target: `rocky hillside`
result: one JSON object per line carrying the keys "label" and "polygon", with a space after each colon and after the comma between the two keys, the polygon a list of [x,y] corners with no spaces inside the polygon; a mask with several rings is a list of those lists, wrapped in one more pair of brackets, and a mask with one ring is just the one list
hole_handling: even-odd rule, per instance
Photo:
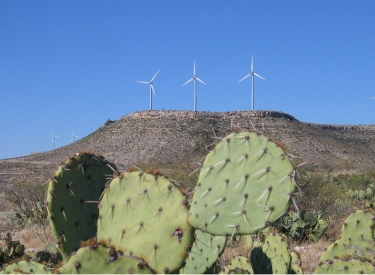
{"label": "rocky hillside", "polygon": [[233,130],[257,130],[284,144],[287,149],[291,154],[301,157],[303,161],[308,161],[312,166],[340,171],[347,170],[353,170],[357,171],[375,168],[375,125],[360,126],[348,125],[324,125],[301,122],[290,115],[283,113],[271,111],[206,112],[176,111],[141,111],[124,116],[116,121],[109,121],[99,129],[88,136],[74,143],[56,150],[12,159],[0,160],[0,184],[7,184],[14,181],[43,182],[47,180],[61,161],[65,161],[69,156],[83,150],[88,150],[102,154],[116,163],[119,170],[123,170],[131,165],[140,163],[168,167],[184,162],[195,162],[204,157],[212,144]]}

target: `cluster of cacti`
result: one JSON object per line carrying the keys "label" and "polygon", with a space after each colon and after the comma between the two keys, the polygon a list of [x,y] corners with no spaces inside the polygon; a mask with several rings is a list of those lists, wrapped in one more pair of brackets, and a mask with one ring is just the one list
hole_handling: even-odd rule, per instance
{"label": "cluster of cacti", "polygon": [[11,261],[20,257],[23,255],[25,248],[19,241],[13,241],[11,237],[10,233],[7,233],[4,242],[5,240],[5,246],[3,247],[0,246],[0,266],[1,266],[5,263],[11,262]]}
{"label": "cluster of cacti", "polygon": [[[86,152],[75,155],[61,165],[50,181],[47,196],[47,206],[52,230],[64,259],[54,271],[61,273],[213,273],[218,272],[216,263],[224,249],[228,239],[234,239],[236,235],[254,234],[274,223],[287,212],[296,192],[295,169],[287,154],[269,138],[256,133],[243,132],[231,134],[218,143],[214,149],[208,154],[202,167],[193,198],[190,202],[174,182],[157,172],[134,171],[121,173],[117,171],[115,165],[108,162],[103,157]],[[249,257],[235,257],[225,273],[263,272],[272,273],[302,273],[297,255],[289,252],[285,239],[277,233],[268,233],[263,241],[252,241],[251,236],[244,237],[252,247]],[[367,271],[370,263],[368,253],[372,253],[373,231],[372,214],[362,212],[362,218],[348,219],[343,229],[342,239],[326,251],[327,255],[340,247],[340,254],[322,257],[318,272],[324,272],[339,264],[338,259],[349,262],[341,268],[345,271],[360,261],[361,270]],[[49,270],[30,260],[10,265],[4,272],[41,272]],[[320,226],[325,230],[320,218],[301,210],[300,215],[305,224],[313,228]]]}
{"label": "cluster of cacti", "polygon": [[294,240],[304,240],[309,239],[315,241],[323,236],[326,232],[328,228],[328,225],[326,221],[322,219],[324,212],[320,211],[316,214],[309,212],[305,210],[301,210],[300,212],[296,213],[289,213],[281,218],[276,226],[277,229],[288,237],[292,238]]}
{"label": "cluster of cacti", "polygon": [[350,198],[351,199],[360,200],[358,201],[364,202],[364,206],[368,208],[375,208],[375,184],[373,183],[369,184],[363,189],[359,190],[352,190],[350,189],[347,193]]}

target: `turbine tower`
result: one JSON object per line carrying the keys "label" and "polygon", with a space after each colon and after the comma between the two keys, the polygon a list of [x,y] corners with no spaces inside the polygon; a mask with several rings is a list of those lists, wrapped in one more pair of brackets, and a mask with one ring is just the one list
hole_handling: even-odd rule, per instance
{"label": "turbine tower", "polygon": [[194,63],[193,77],[186,82],[186,83],[182,85],[182,87],[189,83],[190,82],[194,80],[194,110],[196,113],[197,109],[197,95],[196,91],[197,85],[197,81],[198,81],[206,85],[206,83],[205,83],[200,79],[196,76],[196,71],[195,60]]}
{"label": "turbine tower", "polygon": [[154,92],[154,90],[153,81],[159,72],[160,70],[160,68],[157,72],[152,78],[149,82],[143,81],[136,81],[136,82],[144,84],[149,84],[150,86],[150,110],[152,110],[152,94],[153,92],[156,98],[155,90]]}
{"label": "turbine tower", "polygon": [[71,142],[73,139],[73,142],[75,142],[75,138],[80,136],[76,136],[73,131],[72,129],[72,135]]}
{"label": "turbine tower", "polygon": [[53,141],[54,145],[54,152],[55,150],[55,141],[57,137],[58,139],[58,136],[55,136],[53,133],[54,132],[51,132],[52,134],[53,140],[52,138],[51,144]]}
{"label": "turbine tower", "polygon": [[251,72],[243,78],[242,79],[238,81],[238,83],[247,78],[251,76],[252,76],[252,110],[254,110],[254,76],[256,76],[264,80],[267,80],[265,79],[256,73],[254,72],[253,67],[254,69],[253,61],[253,57],[252,55],[251,68]]}

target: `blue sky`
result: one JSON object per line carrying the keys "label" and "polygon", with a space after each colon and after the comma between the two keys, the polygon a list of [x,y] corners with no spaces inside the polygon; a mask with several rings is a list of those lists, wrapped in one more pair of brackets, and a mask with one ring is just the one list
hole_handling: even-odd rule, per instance
{"label": "blue sky", "polygon": [[109,119],[117,119],[132,112],[149,109],[149,87],[136,81],[148,81],[160,69],[154,83],[156,95],[153,99],[153,109],[178,110],[193,110],[193,83],[180,87],[192,77],[194,59],[197,67],[197,75],[208,85],[198,84],[198,111],[230,111],[251,109],[251,78],[236,83],[250,72],[251,55],[254,55],[254,70],[267,80],[255,79],[255,109],[281,111],[292,115],[301,121],[319,123],[346,124],[375,124],[375,94],[375,1],[171,1],[7,1],[0,2],[0,159],[25,155],[31,152],[53,150],[51,130],[59,137],[56,141],[57,147],[69,144],[73,131],[81,138],[89,134]]}

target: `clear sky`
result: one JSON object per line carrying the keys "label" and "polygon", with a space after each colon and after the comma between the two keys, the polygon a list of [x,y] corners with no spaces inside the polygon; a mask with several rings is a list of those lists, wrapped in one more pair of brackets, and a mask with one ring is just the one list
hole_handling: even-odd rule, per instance
{"label": "clear sky", "polygon": [[337,124],[375,124],[375,79],[375,1],[350,0],[330,1],[171,1],[44,1],[2,0],[0,7],[0,159],[53,149],[51,130],[57,136],[56,147],[68,145],[72,137],[72,131],[81,138],[89,134],[109,119],[115,120],[134,111],[149,110],[149,87],[136,81],[148,81],[160,69],[154,83],[156,95],[153,99],[153,108],[159,110],[193,110],[193,83],[180,87],[193,76],[193,64],[196,60],[197,76],[208,85],[198,84],[198,111],[230,111],[251,109],[251,77],[237,84],[250,70],[251,56],[254,55],[254,71],[267,80],[255,79],[255,109],[282,111],[306,122]]}

